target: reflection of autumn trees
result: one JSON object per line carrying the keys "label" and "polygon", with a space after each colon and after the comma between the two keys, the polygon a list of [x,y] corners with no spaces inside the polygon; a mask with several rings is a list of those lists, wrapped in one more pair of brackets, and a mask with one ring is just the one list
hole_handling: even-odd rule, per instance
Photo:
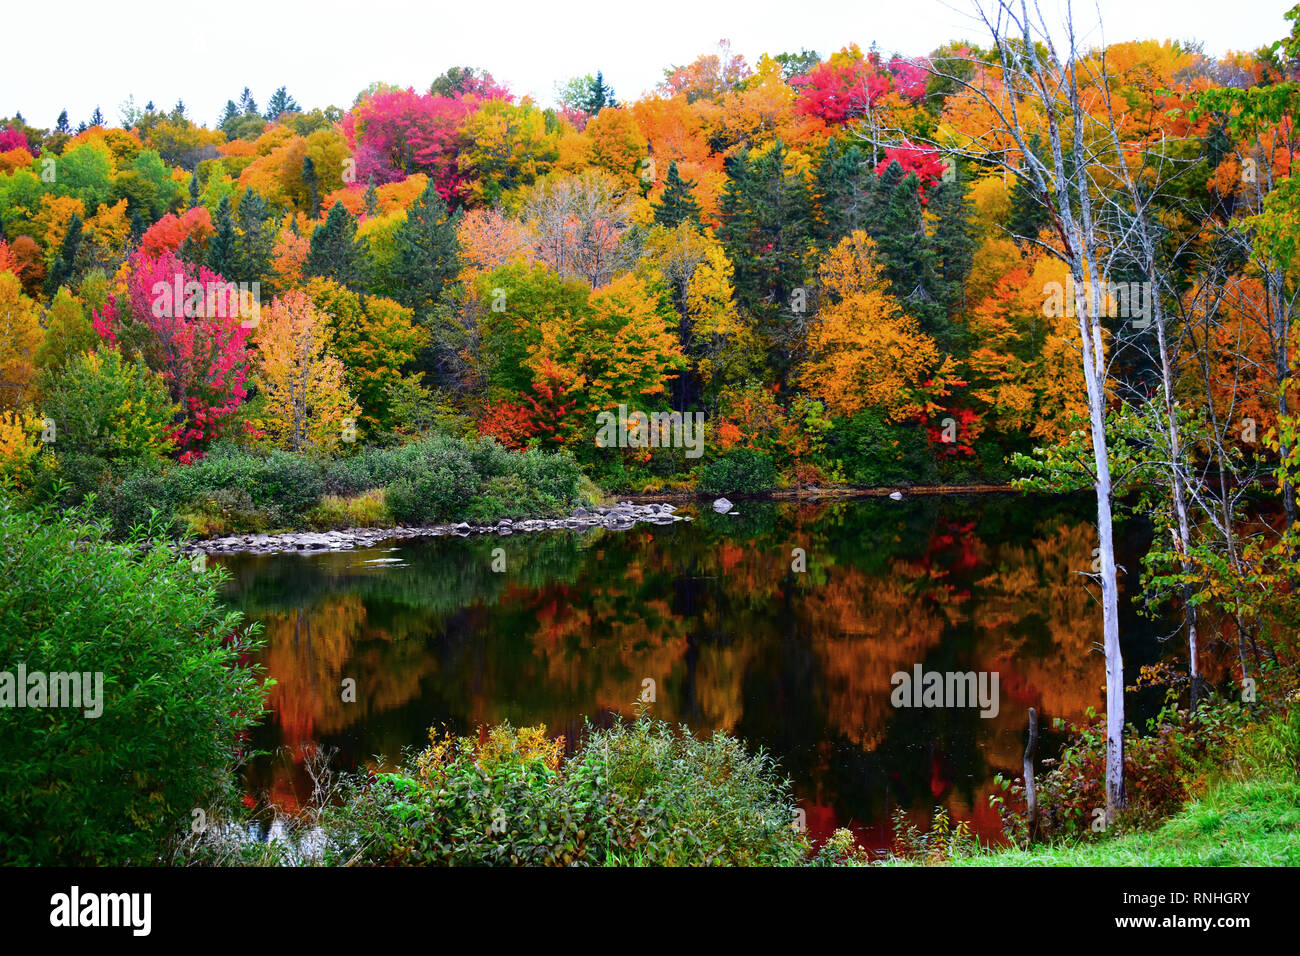
{"label": "reflection of autumn trees", "polygon": [[[276,681],[264,746],[322,741],[345,749],[345,765],[421,742],[430,723],[461,729],[506,719],[575,734],[584,717],[632,713],[645,677],[656,681],[655,714],[701,731],[730,730],[776,753],[806,804],[840,823],[879,824],[893,805],[923,812],[940,802],[990,836],[997,822],[984,811],[993,771],[1018,772],[1028,705],[1050,716],[1077,717],[1099,698],[1100,660],[1090,652],[1098,620],[1079,574],[1091,563],[1092,528],[1060,508],[1027,507],[1018,497],[967,504],[930,499],[903,503],[860,501],[819,506],[746,502],[734,518],[700,510],[694,523],[627,532],[420,540],[397,548],[328,556],[232,559],[232,595],[266,630],[265,664]],[[997,719],[982,720],[976,712],[898,711],[890,704],[891,675],[919,663],[931,670],[999,670],[1003,703]],[[283,795],[302,790],[301,767],[262,768],[273,792]],[[344,677],[356,679],[358,703],[342,703],[339,690]],[[507,573],[491,572],[492,548],[506,548]],[[790,568],[794,546],[807,552],[806,574]],[[377,556],[401,558],[395,565],[366,565]]]}
{"label": "reflection of autumn trees", "polygon": [[889,573],[869,577],[854,568],[838,569],[818,592],[817,597],[804,603],[802,629],[815,648],[822,670],[822,687],[828,722],[844,737],[866,750],[872,750],[883,736],[894,710],[890,702],[891,676],[899,670],[910,670],[914,662],[924,661],[928,650],[942,639],[944,621],[906,565],[900,561]]}

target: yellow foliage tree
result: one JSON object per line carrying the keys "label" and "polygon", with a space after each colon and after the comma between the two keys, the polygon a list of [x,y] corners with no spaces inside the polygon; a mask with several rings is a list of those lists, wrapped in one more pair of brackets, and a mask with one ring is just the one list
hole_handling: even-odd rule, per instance
{"label": "yellow foliage tree", "polygon": [[19,279],[11,272],[0,273],[0,409],[16,409],[30,398],[36,372],[35,355],[43,337],[37,304],[23,293]]}
{"label": "yellow foliage tree", "polygon": [[851,415],[865,408],[878,408],[897,422],[923,413],[926,406],[923,390],[950,379],[954,372],[951,358],[942,358],[934,341],[920,330],[917,321],[904,313],[891,293],[881,265],[876,260],[876,243],[860,229],[846,237],[827,253],[818,275],[822,303],[808,335],[810,357],[797,376],[802,386],[823,398],[832,414]]}
{"label": "yellow foliage tree", "polygon": [[344,365],[329,352],[331,338],[328,322],[305,293],[294,290],[276,298],[262,313],[256,336],[258,351],[256,383],[266,399],[265,412],[257,424],[273,441],[293,451],[305,451],[324,454],[335,450],[349,423],[354,427],[360,408],[346,389]]}

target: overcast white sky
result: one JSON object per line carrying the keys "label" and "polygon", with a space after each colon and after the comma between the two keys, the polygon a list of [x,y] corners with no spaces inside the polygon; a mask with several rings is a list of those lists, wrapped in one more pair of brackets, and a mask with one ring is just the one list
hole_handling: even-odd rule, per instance
{"label": "overcast white sky", "polygon": [[[865,49],[874,41],[885,53],[923,54],[952,39],[985,40],[968,15],[973,0],[506,0],[400,2],[396,0],[228,1],[202,5],[171,0],[68,0],[6,3],[0,117],[19,111],[35,126],[50,127],[65,107],[74,126],[99,106],[114,124],[128,94],[166,109],[183,98],[193,119],[212,125],[225,103],[249,85],[260,107],[281,84],[305,107],[336,105],[347,109],[357,92],[376,79],[425,90],[433,78],[454,64],[484,68],[516,92],[550,104],[555,82],[601,69],[619,99],[631,99],[654,87],[668,65],[687,63],[725,38],[753,64],[761,54],[812,48],[824,56],[854,41]],[[1288,32],[1283,14],[1290,0],[1078,0],[1075,19],[1095,24],[1098,6],[1108,42],[1140,38],[1201,40],[1209,53],[1258,48]],[[1048,11],[1065,0],[1043,0]]]}

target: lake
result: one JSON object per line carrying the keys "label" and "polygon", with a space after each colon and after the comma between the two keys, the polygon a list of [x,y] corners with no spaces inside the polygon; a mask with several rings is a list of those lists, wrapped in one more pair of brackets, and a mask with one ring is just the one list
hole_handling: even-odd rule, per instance
{"label": "lake", "polygon": [[[1049,720],[1078,717],[1104,703],[1100,608],[1085,579],[1096,543],[1089,499],[986,495],[840,499],[827,503],[741,500],[732,515],[716,515],[706,502],[679,506],[693,521],[621,531],[593,530],[409,539],[367,549],[312,554],[234,555],[212,559],[230,570],[227,600],[265,627],[261,660],[276,683],[254,746],[267,752],[246,769],[248,800],[294,809],[312,792],[304,755],[314,745],[337,750],[335,766],[351,769],[423,744],[432,725],[467,733],[483,723],[544,724],[573,743],[585,726],[634,715],[643,695],[652,714],[704,733],[723,729],[769,751],[789,778],[814,840],[849,825],[867,847],[888,845],[890,815],[901,806],[920,822],[941,805],[989,842],[1000,839],[998,815],[987,806],[996,774],[1020,775],[1030,705],[1038,708],[1046,729],[1039,757],[1060,746]],[[893,674],[914,672],[997,674],[997,708],[895,706]],[[1137,616],[1125,592],[1121,611],[1126,673],[1175,649],[1153,622]],[[1130,523],[1118,542],[1118,563],[1136,570],[1149,532]],[[1130,721],[1159,705],[1159,694],[1145,691],[1131,696]]]}

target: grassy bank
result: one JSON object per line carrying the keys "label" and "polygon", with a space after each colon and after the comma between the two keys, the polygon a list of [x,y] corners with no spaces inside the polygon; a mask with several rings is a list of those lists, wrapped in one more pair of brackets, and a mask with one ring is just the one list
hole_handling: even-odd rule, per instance
{"label": "grassy bank", "polygon": [[1070,846],[1013,849],[952,859],[952,866],[1300,866],[1300,778],[1278,775],[1246,780],[1228,780],[1213,786],[1156,830],[1125,834],[1097,842]]}
{"label": "grassy bank", "polygon": [[[1086,765],[1077,758],[1080,748],[1092,749],[1087,734],[1067,747],[1061,768],[1045,776],[1049,813],[1056,812],[1058,826],[1044,842],[1026,846],[1023,813],[1004,814],[1016,845],[997,849],[980,848],[973,839],[941,842],[935,853],[933,833],[913,837],[908,851],[890,858],[890,865],[1013,866],[1300,866],[1300,711],[1295,693],[1277,696],[1278,703],[1255,717],[1228,704],[1209,708],[1182,726],[1200,738],[1217,737],[1204,751],[1193,753],[1172,729],[1179,712],[1169,711],[1145,740],[1151,760],[1129,779],[1129,806],[1112,833],[1091,833],[1090,814],[1068,813],[1071,804],[1095,806],[1097,793],[1059,786],[1064,778],[1078,780],[1069,769]],[[1152,791],[1169,794],[1173,804],[1153,800]],[[1162,764],[1163,778],[1144,772],[1155,764]],[[1172,778],[1186,782],[1177,792],[1168,786]]]}

